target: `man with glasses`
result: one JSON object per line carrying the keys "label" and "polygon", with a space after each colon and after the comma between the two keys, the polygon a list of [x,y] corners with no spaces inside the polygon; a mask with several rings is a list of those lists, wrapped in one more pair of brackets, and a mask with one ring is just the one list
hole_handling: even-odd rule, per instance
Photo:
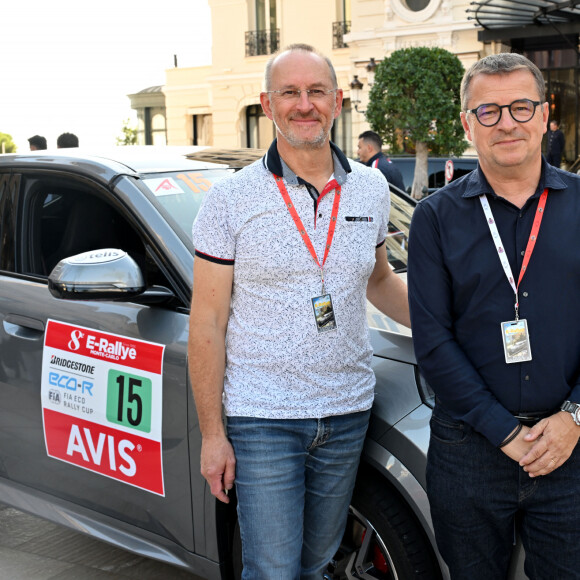
{"label": "man with glasses", "polygon": [[[201,468],[214,496],[227,503],[235,480],[241,538],[244,579],[287,579],[320,580],[341,541],[373,399],[374,377],[370,364],[372,355],[366,324],[366,297],[387,315],[408,326],[407,286],[391,272],[384,243],[387,233],[389,206],[388,184],[380,173],[356,163],[352,167],[342,152],[329,140],[331,127],[341,111],[342,96],[331,61],[309,46],[301,44],[291,46],[271,58],[265,70],[265,91],[259,96],[265,113],[275,124],[277,136],[264,158],[216,184],[208,194],[192,230],[196,250],[190,334],[190,372],[202,436]],[[222,422],[222,398],[227,421],[227,437]]]}
{"label": "man with glasses", "polygon": [[516,532],[520,533],[526,553],[525,570],[529,579],[580,578],[580,450],[577,445],[580,434],[580,258],[580,178],[550,166],[542,156],[541,145],[549,114],[542,74],[526,57],[516,54],[497,54],[480,59],[464,75],[461,90],[463,127],[479,156],[479,168],[421,202],[413,215],[409,245],[409,294],[415,351],[421,371],[436,394],[427,467],[427,485],[438,546],[454,580],[506,579]]}

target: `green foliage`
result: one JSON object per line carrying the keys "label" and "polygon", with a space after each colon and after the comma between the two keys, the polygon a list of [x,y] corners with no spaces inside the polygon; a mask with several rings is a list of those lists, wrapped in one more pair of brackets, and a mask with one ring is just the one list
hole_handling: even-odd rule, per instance
{"label": "green foliage", "polygon": [[130,124],[130,119],[123,120],[122,136],[116,138],[116,144],[122,146],[136,145],[138,132],[137,128],[131,127]]}
{"label": "green foliage", "polygon": [[374,84],[370,92],[366,117],[372,129],[377,132],[390,147],[393,154],[401,151],[404,137],[412,148],[416,142],[424,142],[433,155],[461,155],[467,146],[460,118],[460,85],[464,72],[463,66],[458,58],[447,50],[439,48],[416,47],[394,51],[391,56],[383,60],[376,69]]}
{"label": "green foliage", "polygon": [[0,132],[0,153],[15,153],[17,149],[16,145],[14,143],[11,135]]}

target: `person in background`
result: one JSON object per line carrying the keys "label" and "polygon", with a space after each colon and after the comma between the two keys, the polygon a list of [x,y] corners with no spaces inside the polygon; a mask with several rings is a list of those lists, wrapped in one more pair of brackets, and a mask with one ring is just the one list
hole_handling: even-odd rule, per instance
{"label": "person in background", "polygon": [[382,152],[382,138],[375,132],[369,130],[359,134],[357,153],[361,162],[370,167],[378,168],[386,178],[389,184],[393,185],[399,189],[405,191],[404,181],[400,171]]}
{"label": "person in background", "polygon": [[[332,124],[341,112],[343,95],[330,60],[308,45],[297,43],[275,54],[266,64],[265,91],[259,96],[266,116],[275,122],[277,136],[264,158],[212,186],[193,226],[195,257],[189,341],[190,376],[202,435],[201,470],[216,498],[225,503],[235,482],[242,545],[243,579],[320,579],[341,542],[373,400],[375,379],[370,364],[372,356],[366,320],[366,298],[393,319],[409,325],[406,285],[390,269],[385,244],[388,229],[389,191],[382,174],[358,164],[350,164],[344,154],[329,140]],[[225,406],[227,435],[221,418]]]}
{"label": "person in background", "polygon": [[550,123],[550,130],[548,133],[548,140],[546,156],[547,162],[556,167],[560,167],[565,144],[565,138],[563,133],[559,128],[559,122],[553,119]]}
{"label": "person in background", "polygon": [[57,139],[57,148],[72,148],[79,147],[79,141],[78,137],[74,134],[65,132],[60,135]]}
{"label": "person in background", "polygon": [[506,579],[516,532],[520,533],[525,551],[525,573],[530,580],[580,579],[580,380],[580,262],[577,249],[580,245],[580,177],[552,167],[542,156],[541,149],[549,112],[542,72],[522,54],[504,53],[487,56],[473,64],[465,74],[461,85],[462,124],[479,157],[479,167],[421,201],[415,209],[410,229],[408,278],[413,337],[419,368],[436,395],[427,465],[427,489],[438,547],[454,580]]}
{"label": "person in background", "polygon": [[30,151],[43,150],[47,150],[47,141],[45,137],[39,135],[35,135],[28,139]]}

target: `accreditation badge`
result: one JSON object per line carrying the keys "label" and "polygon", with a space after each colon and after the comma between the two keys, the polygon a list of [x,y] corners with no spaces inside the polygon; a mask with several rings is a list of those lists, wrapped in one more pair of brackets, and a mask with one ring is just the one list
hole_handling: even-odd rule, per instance
{"label": "accreditation badge", "polygon": [[528,361],[532,360],[530,341],[526,319],[520,319],[515,321],[501,322],[501,328],[506,364],[515,363]]}
{"label": "accreditation badge", "polygon": [[318,333],[322,333],[336,330],[337,327],[331,295],[329,294],[323,294],[323,295],[311,298],[312,302],[314,314],[315,322]]}

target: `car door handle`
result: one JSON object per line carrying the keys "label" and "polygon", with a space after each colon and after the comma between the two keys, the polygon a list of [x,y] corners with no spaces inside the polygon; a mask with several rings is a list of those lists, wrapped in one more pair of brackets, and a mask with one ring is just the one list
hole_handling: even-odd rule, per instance
{"label": "car door handle", "polygon": [[8,314],[3,321],[3,326],[6,333],[10,335],[28,340],[37,340],[42,338],[44,334],[45,326],[42,321],[28,317],[16,314]]}

